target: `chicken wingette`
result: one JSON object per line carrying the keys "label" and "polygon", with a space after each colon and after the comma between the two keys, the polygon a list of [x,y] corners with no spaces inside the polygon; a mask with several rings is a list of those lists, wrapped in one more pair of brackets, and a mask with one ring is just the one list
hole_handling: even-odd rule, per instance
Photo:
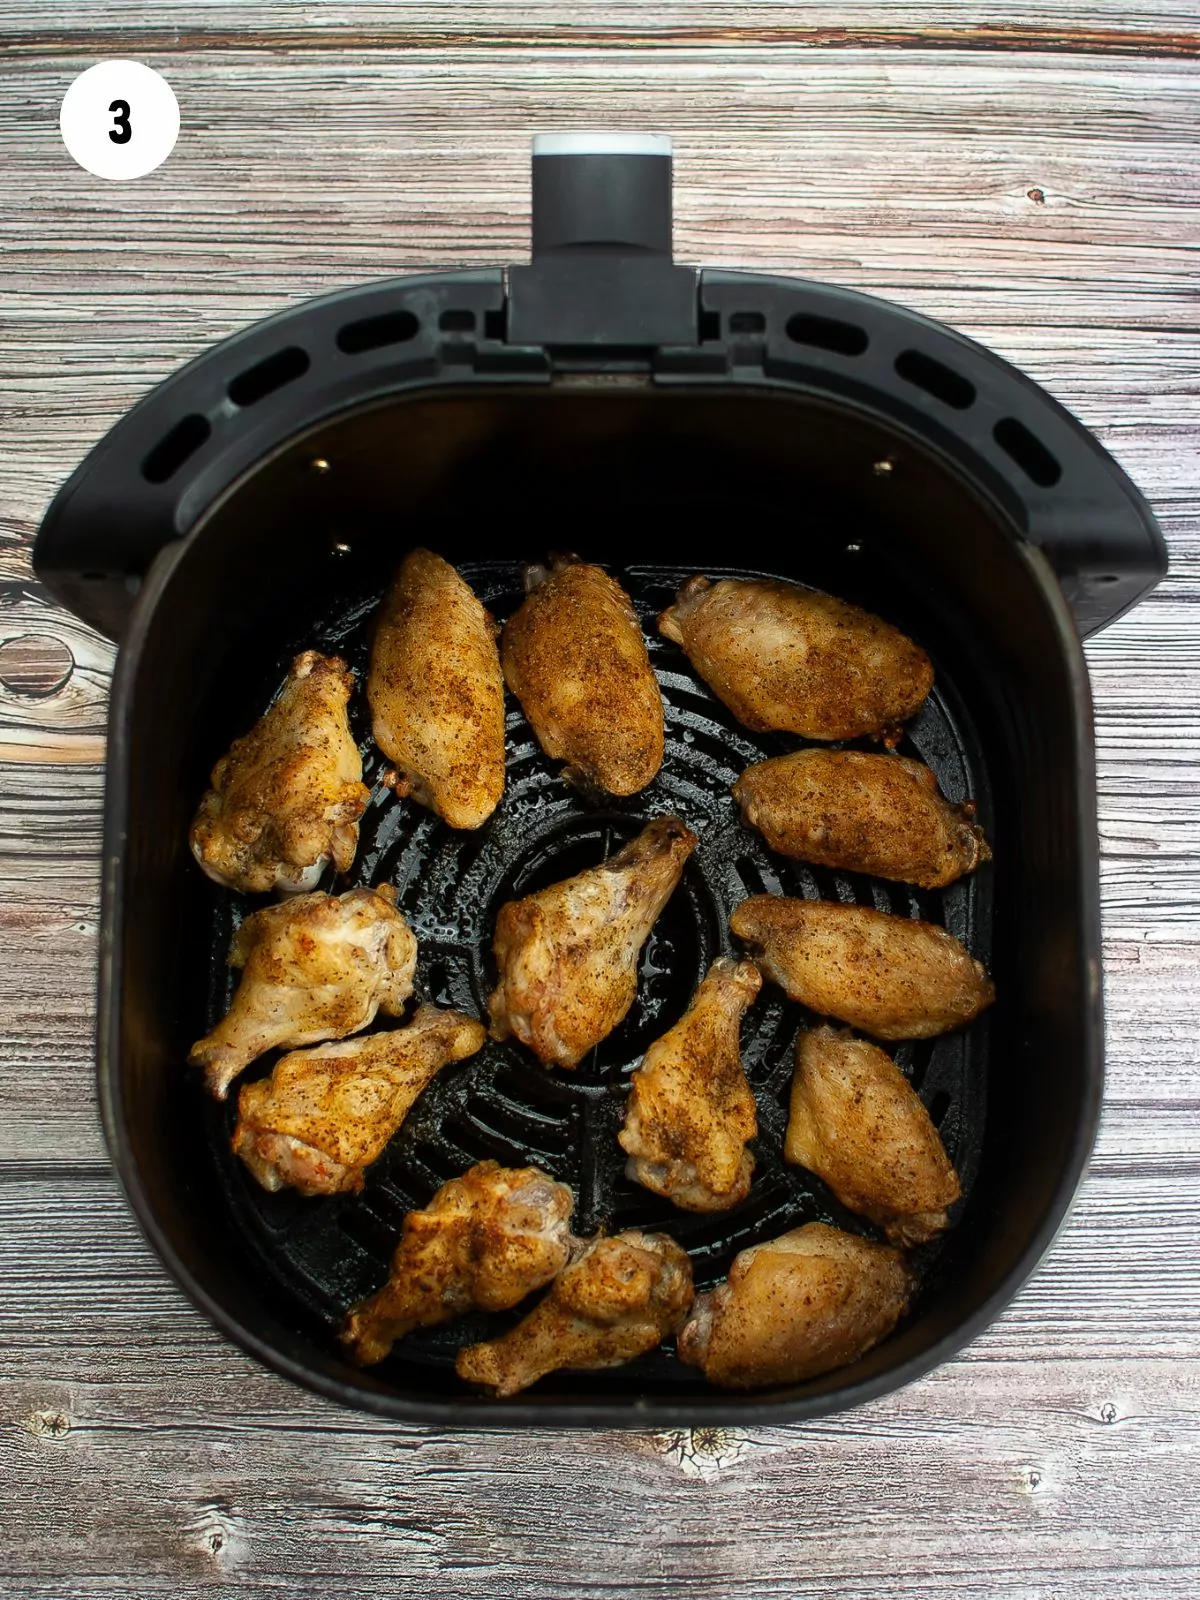
{"label": "chicken wingette", "polygon": [[243,893],[298,892],[314,889],[330,862],[342,873],[351,866],[358,842],[358,824],[370,794],[362,780],[362,761],[348,724],[346,708],[354,681],[344,661],[309,650],[296,657],[280,694],[251,730],[233,743],[211,772],[211,787],[204,795],[190,829],[190,845],[197,862],[214,881]]}
{"label": "chicken wingette", "polygon": [[729,926],[747,944],[765,976],[780,985],[790,997],[822,1015],[836,1018],[885,1040],[932,1037],[968,1023],[994,1000],[995,989],[983,966],[945,928],[860,906],[762,895],[746,900],[735,909]]}
{"label": "chicken wingette", "polygon": [[503,796],[505,777],[505,730],[504,691],[493,619],[452,565],[428,550],[419,548],[406,556],[384,600],[373,640],[367,688],[375,741],[397,772],[393,787],[434,811],[455,829],[476,829],[488,819]]}
{"label": "chicken wingette", "polygon": [[770,846],[779,853],[818,865],[869,874],[930,888],[944,887],[991,857],[983,832],[973,820],[974,806],[953,806],[941,795],[933,772],[921,762],[891,755],[809,748],[750,766],[732,787],[746,823],[760,831]]}
{"label": "chicken wingette", "polygon": [[924,651],[893,626],[859,608],[821,592],[778,580],[726,579],[715,582],[696,576],[681,589],[675,604],[659,615],[659,632],[681,646],[696,669],[721,700],[752,730],[785,730],[814,739],[832,741],[877,734],[888,737],[921,707],[933,684],[933,667]]}
{"label": "chicken wingette", "polygon": [[822,1026],[799,1034],[784,1151],[786,1159],[813,1172],[827,1184],[843,1205],[882,1226],[892,1242],[906,1248],[927,1241],[948,1226],[947,1208],[961,1196],[958,1178],[925,1106],[895,1063],[882,1049],[843,1030]]}

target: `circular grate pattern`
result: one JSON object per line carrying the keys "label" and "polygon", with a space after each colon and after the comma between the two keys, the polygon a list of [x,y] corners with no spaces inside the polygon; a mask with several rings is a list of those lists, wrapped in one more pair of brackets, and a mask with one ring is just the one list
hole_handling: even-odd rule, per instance
{"label": "circular grate pattern", "polygon": [[[507,786],[501,806],[483,829],[458,833],[380,782],[383,761],[371,742],[363,692],[371,622],[382,588],[345,596],[302,643],[345,656],[359,677],[351,712],[372,791],[352,872],[326,889],[390,882],[421,944],[415,996],[482,1016],[495,979],[490,939],[502,903],[575,873],[613,854],[654,815],[675,812],[698,834],[700,843],[642,953],[638,997],[626,1021],[573,1073],[545,1069],[515,1041],[488,1043],[476,1057],[443,1070],[421,1097],[357,1195],[319,1200],[264,1192],[228,1150],[236,1101],[207,1107],[210,1143],[226,1196],[264,1268],[307,1315],[334,1331],[346,1306],[381,1284],[405,1213],[480,1159],[538,1166],[572,1186],[577,1233],[637,1227],[668,1232],[690,1252],[698,1288],[719,1281],[740,1249],[815,1219],[877,1237],[871,1225],[843,1209],[819,1180],[781,1158],[796,1034],[812,1018],[768,984],[744,1021],[743,1058],[759,1106],[757,1165],[749,1199],[727,1214],[687,1215],[627,1180],[616,1135],[623,1119],[627,1080],[651,1042],[681,1017],[704,970],[720,953],[735,953],[727,919],[745,896],[766,892],[855,903],[944,924],[985,961],[989,958],[990,886],[986,872],[936,893],[785,861],[742,825],[729,788],[746,765],[804,743],[789,736],[752,734],[710,693],[678,648],[659,636],[653,622],[691,571],[647,567],[614,569],[640,614],[665,702],[667,737],[663,768],[651,787],[628,800],[596,804],[562,781],[509,696]],[[969,1197],[983,1136],[987,1018],[966,1032],[898,1046],[894,1056],[930,1108]],[[928,762],[949,798],[976,797],[985,827],[989,822],[986,781],[976,741],[948,685],[941,682],[908,730],[900,750]],[[228,1005],[234,979],[224,964],[232,932],[249,906],[239,897],[212,887],[209,1026]],[[470,1319],[408,1338],[391,1359],[448,1366],[458,1345],[504,1319]],[[499,622],[523,599],[520,567],[512,562],[462,563],[462,572]],[[660,1350],[621,1372],[589,1375],[589,1382],[695,1383],[694,1373]],[[917,1251],[913,1262],[924,1275],[934,1269],[943,1241]],[[264,708],[292,656],[283,652],[255,710]],[[273,1054],[251,1068],[248,1077],[270,1072]]]}

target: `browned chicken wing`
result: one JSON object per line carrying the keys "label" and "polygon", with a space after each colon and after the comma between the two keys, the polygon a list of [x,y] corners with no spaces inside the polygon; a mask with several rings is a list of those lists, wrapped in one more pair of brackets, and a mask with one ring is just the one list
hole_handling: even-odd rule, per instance
{"label": "browned chicken wing", "polygon": [[204,1068],[209,1091],[224,1100],[231,1082],[254,1058],[275,1047],[295,1048],[344,1037],[366,1027],[381,1009],[385,1015],[399,1015],[412,992],[418,943],[395,904],[395,890],[387,884],[376,889],[359,888],[337,896],[314,892],[258,911],[244,921],[234,936],[228,963],[243,973],[226,1017],[190,1050],[189,1062]]}
{"label": "browned chicken wing", "polygon": [[731,929],[749,945],[765,975],[780,985],[793,1000],[887,1040],[932,1037],[968,1023],[993,1001],[996,990],[985,970],[945,928],[859,906],[761,895],[744,901],[732,914]]}
{"label": "browned chicken wing", "polygon": [[398,772],[397,789],[433,810],[454,828],[476,829],[490,816],[503,794],[505,773],[505,728],[503,687],[494,622],[470,587],[447,561],[425,549],[416,549],[405,558],[383,603],[373,643],[367,689],[376,743]]}
{"label": "browned chicken wing", "polygon": [[497,1340],[466,1347],[457,1354],[456,1371],[464,1380],[492,1387],[498,1396],[512,1396],[555,1370],[592,1370],[620,1365],[649,1350],[679,1326],[694,1298],[689,1257],[666,1235],[628,1232],[597,1240],[556,1279],[549,1293],[515,1329]]}
{"label": "browned chicken wing", "polygon": [[574,1202],[571,1191],[536,1168],[508,1169],[486,1160],[442,1186],[425,1210],[410,1212],[405,1219],[386,1285],[348,1312],[340,1336],[350,1359],[363,1366],[383,1361],[396,1341],[417,1328],[436,1325],[476,1309],[495,1311],[509,1309],[555,1277],[569,1261],[573,1242],[569,1224]]}
{"label": "browned chicken wing", "polygon": [[331,860],[339,872],[348,870],[358,842],[358,823],[370,794],[362,782],[362,759],[350,732],[346,710],[354,679],[343,661],[309,650],[295,658],[284,687],[269,709],[245,736],[237,739],[212,770],[211,782],[190,828],[191,852],[207,875],[217,882],[244,893],[312,890]]}
{"label": "browned chicken wing", "polygon": [[745,1145],[757,1133],[756,1103],[741,1062],[739,1039],[741,1018],[761,989],[761,977],[753,963],[720,959],[712,966],[683,1018],[651,1047],[632,1079],[628,1107],[619,1142],[630,1157],[626,1170],[630,1178],[688,1211],[719,1211],[740,1203],[749,1191],[755,1160]]}
{"label": "browned chicken wing", "polygon": [[940,794],[934,774],[919,761],[888,755],[810,748],[752,765],[732,787],[746,823],[758,829],[776,852],[816,864],[866,873],[930,888],[945,886],[991,857],[983,832],[972,820],[973,806],[953,806]]}
{"label": "browned chicken wing", "polygon": [[636,614],[626,592],[600,568],[567,556],[553,558],[552,570],[534,569],[535,587],[505,627],[501,645],[504,675],[549,758],[569,763],[565,776],[615,795],[629,795],[644,788],[658,773],[664,753],[664,718],[661,696]]}
{"label": "browned chicken wing", "polygon": [[682,646],[696,670],[747,727],[758,730],[783,730],[822,740],[840,740],[871,734],[889,734],[920,707],[933,685],[933,668],[924,651],[891,625],[861,609],[823,593],[777,580],[710,580],[697,576],[682,588],[675,604],[659,616],[660,633]]}
{"label": "browned chicken wing", "polygon": [[420,1093],[442,1067],[472,1055],[482,1047],[487,1034],[480,1023],[456,1011],[422,1005],[408,1026],[290,1053],[280,1060],[268,1078],[243,1086],[239,1096],[239,1116],[231,1144],[265,1189],[275,1191],[287,1185],[307,1195],[330,1194],[362,1189],[365,1169],[380,1156]]}
{"label": "browned chicken wing", "polygon": [[819,1175],[845,1206],[882,1226],[893,1243],[907,1248],[932,1238],[949,1224],[946,1208],[960,1197],[960,1183],[925,1106],[891,1058],[880,1047],[825,1025],[799,1035],[784,1152],[787,1160]]}
{"label": "browned chicken wing", "polygon": [[726,1283],[699,1297],[677,1340],[680,1359],[701,1368],[709,1381],[725,1387],[746,1388],[799,1382],[852,1362],[890,1333],[908,1305],[914,1282],[900,1252],[820,1223],[810,1223],[771,1241],[742,1251],[735,1259]]}
{"label": "browned chicken wing", "polygon": [[698,839],[677,817],[657,817],[620,852],[601,865],[500,908],[493,947],[500,980],[489,1001],[493,1038],[516,1036],[546,1064],[572,1068],[623,1020],[636,996],[638,955],[673,890]]}

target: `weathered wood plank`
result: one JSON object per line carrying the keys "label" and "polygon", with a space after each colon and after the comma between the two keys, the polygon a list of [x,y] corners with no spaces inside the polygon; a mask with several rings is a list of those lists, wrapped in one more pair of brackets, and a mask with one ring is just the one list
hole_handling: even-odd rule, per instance
{"label": "weathered wood plank", "polygon": [[[156,1269],[107,1179],[0,1183],[0,1333],[7,1347],[0,1402],[10,1446],[0,1457],[0,1494],[7,1509],[8,1579],[20,1594],[103,1592],[118,1580],[150,1595],[184,1584],[262,1594],[315,1589],[362,1597],[399,1584],[455,1595],[848,1595],[1189,1595],[1200,1580],[1200,1512],[1190,1488],[1200,1421],[1200,1340],[1192,1310],[1200,1154],[1192,1124],[1172,1124],[1186,1150],[1167,1140],[1180,1176],[1167,1184],[1151,1151],[1126,1164],[1101,1160],[1047,1266],[995,1328],[959,1360],[898,1395],[822,1424],[687,1435],[439,1433],[387,1425],[316,1400],[227,1348]],[[46,1267],[46,1217],[52,1216],[59,1273]],[[798,1494],[798,1478],[811,1479],[819,1461],[819,1493]]]}

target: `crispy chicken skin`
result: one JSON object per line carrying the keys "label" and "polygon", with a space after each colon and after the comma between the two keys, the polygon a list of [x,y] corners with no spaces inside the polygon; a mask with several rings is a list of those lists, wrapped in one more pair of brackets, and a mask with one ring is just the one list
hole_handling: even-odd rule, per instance
{"label": "crispy chicken skin", "polygon": [[947,1207],[960,1197],[960,1183],[925,1106],[891,1058],[877,1046],[841,1030],[826,1026],[802,1032],[797,1042],[796,1065],[784,1151],[787,1161],[807,1168],[826,1182],[843,1205],[882,1226],[893,1243],[905,1248],[927,1241],[948,1226]]}
{"label": "crispy chicken skin", "polygon": [[697,1297],[693,1310],[677,1339],[680,1359],[701,1368],[709,1382],[725,1387],[748,1388],[799,1382],[850,1363],[888,1335],[906,1309],[914,1283],[900,1252],[820,1223],[810,1223],[771,1241],[742,1251],[735,1259],[726,1284]]}
{"label": "crispy chicken skin", "polygon": [[243,974],[226,1017],[190,1050],[189,1062],[204,1068],[207,1086],[217,1098],[224,1099],[234,1078],[256,1057],[275,1047],[295,1048],[344,1037],[369,1025],[378,1011],[397,1017],[412,992],[418,943],[395,904],[395,889],[387,884],[376,889],[358,888],[337,896],[314,892],[263,909],[246,918],[235,934],[228,961]]}
{"label": "crispy chicken skin", "polygon": [[344,661],[309,650],[296,657],[280,695],[249,732],[236,740],[211,771],[211,787],[204,795],[190,829],[190,845],[197,862],[212,880],[242,893],[295,892],[314,889],[331,860],[341,873],[351,866],[358,842],[358,823],[370,795],[362,780],[362,759],[350,731],[346,710],[354,680]]}
{"label": "crispy chicken skin", "polygon": [[696,670],[747,727],[757,730],[782,730],[821,740],[842,740],[870,734],[889,734],[920,707],[933,685],[933,668],[925,652],[895,628],[867,612],[823,593],[778,580],[709,579],[695,576],[680,591],[675,604],[659,615],[659,632],[682,646]]}
{"label": "crispy chicken skin", "polygon": [[363,1367],[383,1360],[397,1341],[416,1328],[436,1325],[476,1309],[495,1311],[510,1309],[565,1268],[574,1243],[569,1224],[574,1201],[571,1191],[536,1168],[508,1169],[486,1160],[440,1188],[426,1209],[410,1212],[405,1219],[386,1285],[346,1313],[340,1338],[350,1359]]}
{"label": "crispy chicken skin", "polygon": [[730,926],[749,946],[765,976],[780,985],[790,997],[822,1015],[834,1017],[885,1040],[932,1037],[968,1023],[995,999],[994,985],[981,964],[944,928],[859,906],[761,895],[744,901],[733,913]]}
{"label": "crispy chicken skin", "polygon": [[687,1211],[723,1211],[741,1202],[749,1191],[755,1161],[745,1144],[757,1134],[756,1104],[741,1062],[739,1038],[741,1019],[760,991],[761,977],[753,963],[722,959],[713,964],[683,1018],[651,1047],[633,1076],[624,1126],[617,1138],[630,1157],[625,1170],[630,1178]]}
{"label": "crispy chicken skin", "polygon": [[405,558],[383,603],[373,642],[367,686],[375,742],[397,770],[396,788],[436,812],[453,828],[476,829],[492,814],[503,793],[505,777],[505,724],[503,687],[494,622],[472,590],[451,565],[428,549],[415,549]]}
{"label": "crispy chicken skin", "polygon": [[658,817],[616,855],[600,865],[500,908],[493,947],[500,980],[489,1001],[493,1038],[504,1039],[513,1034],[546,1064],[572,1068],[622,1021],[636,997],[638,955],[655,922],[677,884],[686,861],[697,844],[696,836],[675,816]]}
{"label": "crispy chicken skin", "polygon": [[661,696],[636,614],[627,593],[599,567],[582,563],[574,556],[552,557],[552,567],[530,569],[533,586],[523,604],[504,627],[501,647],[504,675],[548,757],[569,763],[565,776],[589,787],[624,797],[642,789],[657,776],[664,753],[664,716]]}
{"label": "crispy chicken skin", "polygon": [[443,1066],[475,1054],[487,1037],[482,1024],[458,1012],[423,1004],[407,1026],[290,1053],[280,1060],[268,1078],[243,1086],[239,1096],[239,1115],[231,1146],[265,1188],[273,1192],[287,1185],[307,1195],[333,1194],[362,1189],[364,1170],[379,1157],[421,1092]]}
{"label": "crispy chicken skin", "polygon": [[759,830],[773,850],[818,865],[860,872],[930,888],[945,886],[991,857],[984,833],[971,819],[973,806],[953,806],[940,794],[934,774],[922,762],[891,755],[809,748],[749,766],[732,788],[746,824]]}
{"label": "crispy chicken skin", "polygon": [[691,1268],[687,1254],[667,1236],[633,1231],[597,1239],[557,1278],[548,1294],[518,1326],[501,1338],[461,1349],[455,1369],[464,1380],[492,1388],[497,1396],[512,1396],[555,1370],[592,1370],[620,1365],[655,1347],[679,1326],[693,1300]]}

